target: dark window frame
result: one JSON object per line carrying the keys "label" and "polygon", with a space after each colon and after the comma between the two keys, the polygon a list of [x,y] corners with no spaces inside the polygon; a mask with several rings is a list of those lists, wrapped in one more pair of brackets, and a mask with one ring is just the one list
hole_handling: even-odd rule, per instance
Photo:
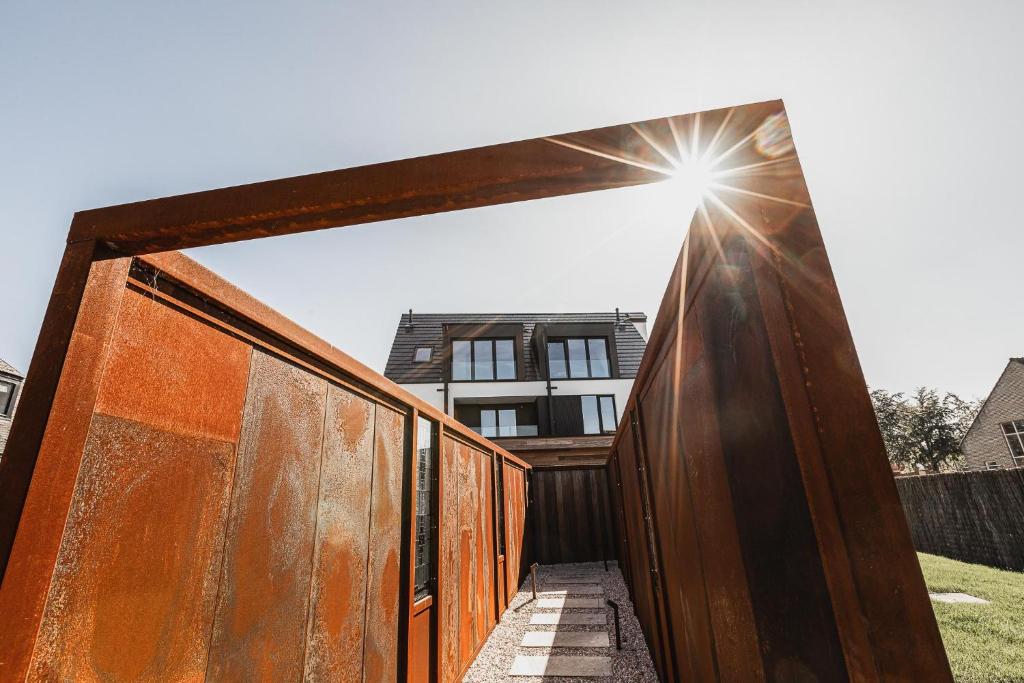
{"label": "dark window frame", "polygon": [[[436,594],[439,541],[438,500],[439,484],[439,424],[434,420],[419,415],[417,427],[415,492],[416,508],[413,523],[414,546],[413,565],[414,602]],[[423,460],[420,446],[421,442],[421,429],[424,424],[430,425],[429,450],[425,477],[422,471]],[[424,564],[421,554],[423,550],[430,555],[426,558],[427,574],[425,580],[417,580],[417,570]],[[426,529],[429,534],[424,543],[419,542],[420,521],[421,517],[427,517]],[[430,486],[422,490],[421,485],[424,481]],[[426,514],[422,514],[423,508],[427,509]]]}
{"label": "dark window frame", "polygon": [[[583,409],[583,403],[585,399],[593,397],[595,400],[599,430],[598,432],[586,432],[586,421],[584,417],[584,431],[583,435],[588,436],[614,434],[618,426],[617,422],[619,418],[614,394],[586,394],[580,396],[580,400],[581,412]],[[610,426],[605,424],[604,415],[602,408],[602,399],[610,399],[612,407],[613,422]]]}
{"label": "dark window frame", "polygon": [[[466,337],[458,336],[449,338],[449,347],[448,352],[451,358],[449,376],[451,382],[510,382],[519,381],[520,361],[516,338],[507,336],[483,337]],[[458,342],[465,342],[469,343],[470,355],[469,365],[470,371],[470,378],[455,378],[454,369],[454,345]],[[492,377],[477,379],[476,374],[476,342],[490,342]],[[507,341],[512,343],[512,376],[507,378],[498,378],[498,368],[497,345],[498,341]]]}
{"label": "dark window frame", "polygon": [[[613,368],[613,361],[612,345],[608,337],[599,335],[582,335],[580,336],[566,336],[550,337],[546,339],[544,347],[548,378],[554,380],[577,380],[610,379],[616,378]],[[587,376],[572,376],[571,363],[569,352],[569,341],[582,341],[586,356]],[[604,345],[605,355],[608,371],[606,375],[594,376],[593,371],[590,345],[590,341],[601,341]],[[552,345],[561,345],[565,372],[565,376],[556,376],[553,371],[550,351]]]}
{"label": "dark window frame", "polygon": [[13,414],[19,387],[19,383],[11,379],[4,377],[0,377],[0,383],[7,385],[10,387],[6,401],[6,405],[0,405],[0,417],[11,418]]}
{"label": "dark window frame", "polygon": [[[1017,466],[1024,465],[1024,419],[1002,422],[1000,427],[1011,456],[1012,462]],[[1015,443],[1018,446],[1016,451],[1014,447]]]}

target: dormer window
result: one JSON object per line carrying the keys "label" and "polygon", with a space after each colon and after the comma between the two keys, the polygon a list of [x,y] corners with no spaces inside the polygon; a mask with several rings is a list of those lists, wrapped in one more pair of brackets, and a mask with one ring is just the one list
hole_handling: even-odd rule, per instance
{"label": "dormer window", "polygon": [[515,352],[515,341],[511,339],[460,339],[452,341],[452,381],[463,381],[515,380],[517,376]]}
{"label": "dormer window", "polygon": [[548,341],[547,347],[548,351],[549,378],[557,379],[610,378],[611,372],[607,339],[602,337],[591,337],[589,338],[572,338]]}
{"label": "dormer window", "polygon": [[13,414],[15,392],[18,385],[5,380],[0,380],[0,416],[9,417]]}
{"label": "dormer window", "polygon": [[426,347],[417,347],[414,352],[413,363],[426,363],[431,361],[433,348],[428,346]]}

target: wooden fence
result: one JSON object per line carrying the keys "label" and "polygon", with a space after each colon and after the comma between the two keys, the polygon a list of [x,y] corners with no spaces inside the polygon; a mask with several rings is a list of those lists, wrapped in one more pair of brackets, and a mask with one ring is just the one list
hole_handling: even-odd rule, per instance
{"label": "wooden fence", "polygon": [[[479,650],[520,581],[527,465],[286,320],[183,256],[166,254],[96,262],[90,275],[0,596],[5,634],[0,652],[2,680],[386,680],[457,681]],[[412,568],[417,539],[433,560],[428,582],[416,593]],[[417,529],[432,538],[412,538],[417,499],[429,502],[431,523]],[[434,460],[422,472],[438,472],[432,493],[416,496],[431,478],[417,475],[423,458]]]}
{"label": "wooden fence", "polygon": [[531,474],[532,490],[530,512],[532,524],[531,544],[534,554],[532,560],[542,564],[571,563],[597,561],[614,558],[611,542],[613,531],[609,510],[607,477],[604,465],[583,467],[560,467],[548,468],[534,467]]}
{"label": "wooden fence", "polygon": [[896,479],[896,485],[910,529],[915,548],[919,551],[941,555],[962,561],[1024,572],[1024,469],[1012,469],[901,477]]}

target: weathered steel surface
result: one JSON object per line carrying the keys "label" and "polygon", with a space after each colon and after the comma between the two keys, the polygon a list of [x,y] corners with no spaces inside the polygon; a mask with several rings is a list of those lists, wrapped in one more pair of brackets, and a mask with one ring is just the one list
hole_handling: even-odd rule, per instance
{"label": "weathered steel surface", "polygon": [[442,438],[441,458],[441,481],[439,559],[439,590],[440,600],[438,620],[438,648],[440,652],[440,676],[442,683],[450,683],[456,681],[461,670],[459,659],[459,593],[460,589],[459,532],[459,443],[450,437]]}
{"label": "weathered steel surface", "polygon": [[[66,316],[75,323],[65,351],[63,339],[40,340],[5,455],[0,466],[4,532],[2,542],[15,541],[0,590],[0,612],[3,616],[3,637],[0,641],[0,679],[21,680],[27,670],[67,517],[101,375],[129,267],[128,258],[88,264],[88,283],[80,282],[81,259],[88,259],[92,251],[69,248],[58,280],[42,331],[61,336],[69,332]],[[51,376],[41,363],[61,367],[61,379],[51,400],[47,396]],[[65,294],[74,301],[56,301]],[[84,289],[80,302],[73,296]],[[39,386],[33,385],[33,377],[39,378]],[[33,483],[28,487],[29,471]]]}
{"label": "weathered steel surface", "polygon": [[476,639],[477,647],[481,646],[496,622],[494,586],[495,587],[493,520],[493,494],[492,477],[494,466],[490,455],[474,449],[473,453],[477,459],[477,467],[478,507],[476,517],[476,528],[477,606]]}
{"label": "weathered steel surface", "polygon": [[318,493],[327,382],[269,355],[254,350],[240,442],[216,620],[211,643],[208,676],[216,680],[296,680],[302,677]]}
{"label": "weathered steel surface", "polygon": [[431,683],[431,658],[434,647],[435,640],[431,623],[431,613],[435,608],[431,606],[413,615],[410,630],[411,647],[408,677],[408,683]]}
{"label": "weathered steel surface", "polygon": [[522,559],[525,527],[525,471],[505,462],[504,467],[505,478],[504,483],[506,528],[505,532],[506,544],[505,569],[506,573],[506,585],[509,592],[509,602],[517,591],[524,571]]}
{"label": "weathered steel surface", "polygon": [[470,664],[476,648],[477,591],[476,552],[477,539],[475,533],[479,492],[476,474],[477,460],[472,449],[460,442],[457,447],[459,500],[458,509],[458,534],[459,620],[459,673]]}
{"label": "weathered steel surface", "polygon": [[247,383],[251,349],[249,345],[171,307],[129,288],[125,293],[115,332],[111,342],[112,348],[96,403],[96,411],[144,423],[159,429],[235,443],[238,438]]}
{"label": "weathered steel surface", "polygon": [[[718,189],[695,219],[665,297],[626,412],[639,414],[640,433],[619,432],[611,462],[621,487],[625,558],[637,611],[662,676],[701,679],[950,680],[949,671],[906,530],[843,312],[780,106],[776,117],[767,120],[765,110],[738,109],[725,130],[718,149],[737,147],[724,169],[747,168],[725,182],[739,190]],[[676,122],[686,138],[707,149],[722,117],[707,114],[699,131],[694,120]],[[753,131],[763,123],[774,127],[767,148]],[[667,138],[654,127],[647,131],[655,141]]]}
{"label": "weathered steel surface", "polygon": [[398,644],[398,613],[400,584],[399,569],[401,534],[402,485],[405,432],[405,416],[384,406],[377,406],[374,444],[374,462],[370,527],[370,544],[367,565],[366,631],[365,635],[363,680],[369,683],[394,679],[397,674]]}
{"label": "weathered steel surface", "polygon": [[[155,252],[378,221],[646,183],[664,178],[657,172],[579,152],[536,139],[197,193],[76,213],[71,232],[71,240],[101,240],[131,253]],[[595,140],[626,132],[639,141],[639,137],[625,126],[595,132]],[[656,154],[638,147],[634,153],[657,160]]]}
{"label": "weathered steel surface", "polygon": [[[89,318],[97,313],[107,316],[116,313],[120,286],[116,279],[102,276],[103,271],[110,271],[112,264],[93,264],[94,247],[92,243],[68,244],[63,255],[21,395],[17,413],[0,465],[0,579],[4,575],[43,439],[52,407],[56,407],[56,396],[66,360],[71,352],[74,330],[81,331]],[[74,377],[60,391],[77,390],[85,394],[75,398],[87,398],[95,392],[100,370],[98,363],[74,369]],[[102,300],[87,294],[87,284],[91,280],[93,289],[104,286],[112,296]],[[120,278],[127,278],[127,260],[113,268]],[[37,580],[46,576],[37,571],[32,574]],[[81,325],[78,321],[80,311],[84,312]],[[83,306],[87,300],[93,302],[91,306]],[[93,373],[91,382],[85,371]],[[12,614],[8,608],[3,613]]]}
{"label": "weathered steel surface", "polygon": [[233,443],[163,431],[143,423],[97,414],[93,422],[33,658],[31,680],[203,680],[206,670],[209,635],[214,613],[234,457]]}
{"label": "weathered steel surface", "polygon": [[362,680],[365,618],[368,587],[367,572],[374,449],[375,404],[331,383],[328,388],[315,543],[305,661],[305,679],[309,681],[333,680],[356,681]]}

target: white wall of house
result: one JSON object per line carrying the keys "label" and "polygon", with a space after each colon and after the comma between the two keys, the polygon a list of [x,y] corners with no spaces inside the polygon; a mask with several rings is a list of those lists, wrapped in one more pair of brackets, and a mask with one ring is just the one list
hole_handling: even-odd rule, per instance
{"label": "white wall of house", "polygon": [[422,400],[439,410],[444,411],[444,396],[442,383],[426,383],[418,384],[400,384],[400,386]]}

